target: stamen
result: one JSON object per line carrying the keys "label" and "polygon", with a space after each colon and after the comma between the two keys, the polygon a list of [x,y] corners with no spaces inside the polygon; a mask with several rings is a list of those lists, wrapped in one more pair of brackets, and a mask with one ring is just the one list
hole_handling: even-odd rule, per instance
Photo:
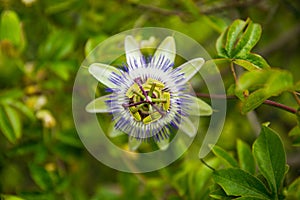
{"label": "stamen", "polygon": [[142,86],[141,79],[142,78],[137,78],[133,81],[135,81],[135,83],[137,83],[140,89],[145,97],[147,102],[149,103],[152,101],[150,101],[146,92]]}
{"label": "stamen", "polygon": [[148,96],[152,97],[153,92],[156,86],[156,83],[153,83],[148,94]]}
{"label": "stamen", "polygon": [[138,92],[134,90],[133,89],[133,93],[139,96],[143,99],[145,98],[145,96]]}
{"label": "stamen", "polygon": [[134,80],[134,84],[130,87],[126,93],[126,96],[130,99],[128,104],[122,104],[123,107],[128,109],[130,113],[136,121],[141,121],[145,124],[151,123],[157,120],[166,115],[165,111],[168,111],[170,104],[170,96],[164,94],[169,93],[164,91],[164,84],[161,82],[152,78],[148,78],[145,83],[142,83],[142,79],[143,78],[139,77]]}

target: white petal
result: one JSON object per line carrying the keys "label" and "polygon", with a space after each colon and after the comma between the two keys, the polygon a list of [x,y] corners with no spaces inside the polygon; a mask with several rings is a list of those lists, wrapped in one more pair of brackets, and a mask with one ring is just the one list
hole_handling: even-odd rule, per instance
{"label": "white petal", "polygon": [[158,146],[160,150],[166,150],[169,146],[169,138],[165,139],[163,139],[159,141],[156,142],[156,143]]}
{"label": "white petal", "polygon": [[180,129],[190,137],[195,137],[196,133],[197,135],[197,130],[191,120],[185,117],[184,116],[181,120],[179,128]]}
{"label": "white petal", "polygon": [[137,140],[135,137],[129,136],[129,141],[128,142],[129,146],[129,150],[132,151],[133,151],[137,150],[141,143],[141,140]]}
{"label": "white petal", "polygon": [[176,48],[175,41],[173,37],[169,36],[170,37],[165,38],[159,46],[156,51],[154,55],[155,58],[159,58],[160,56],[164,56],[164,57],[169,59],[172,62],[174,62],[176,54]]}
{"label": "white petal", "polygon": [[157,49],[154,55],[154,64],[158,64],[156,63],[158,62],[160,57],[164,57],[164,58],[169,60],[172,63],[174,63],[175,58],[176,54],[176,47],[174,38],[170,36],[167,36],[162,42]]}
{"label": "white petal", "polygon": [[112,66],[100,63],[94,63],[89,67],[89,71],[97,80],[105,85],[110,88],[116,88],[117,86],[112,82],[108,79],[112,76],[112,73],[116,73],[118,75],[122,76],[122,75],[121,71],[116,68]]}
{"label": "white petal", "polygon": [[184,73],[184,80],[180,82],[180,84],[184,84],[188,81],[198,72],[205,62],[203,58],[196,58],[187,62],[180,66],[179,67],[180,69],[178,73]]}
{"label": "white petal", "polygon": [[94,113],[105,113],[109,112],[109,107],[107,106],[105,101],[108,100],[109,100],[109,95],[106,95],[95,99],[88,104],[85,109],[86,109],[87,112]]}
{"label": "white petal", "polygon": [[192,96],[190,96],[190,98],[192,101],[191,105],[189,105],[189,113],[190,115],[199,116],[208,116],[212,115],[212,111],[213,113],[211,106],[202,100],[196,97]]}
{"label": "white petal", "polygon": [[[125,41],[125,45],[124,43],[126,56],[127,63],[129,68],[137,67],[141,67],[144,64],[142,60],[143,60],[143,56],[141,52],[140,51],[139,46],[135,39],[132,36],[128,35],[130,36],[126,36]],[[135,62],[138,65],[136,66],[135,67]]]}

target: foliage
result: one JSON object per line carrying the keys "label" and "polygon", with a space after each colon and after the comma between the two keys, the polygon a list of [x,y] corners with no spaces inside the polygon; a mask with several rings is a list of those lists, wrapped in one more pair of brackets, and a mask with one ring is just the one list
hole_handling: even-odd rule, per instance
{"label": "foliage", "polygon": [[[220,185],[228,196],[235,196],[243,198],[266,199],[282,199],[283,189],[283,179],[288,169],[286,166],[286,157],[284,148],[281,140],[277,133],[276,133],[271,129],[265,126],[263,126],[260,134],[254,143],[252,149],[253,153],[251,153],[250,147],[239,139],[237,145],[237,149],[239,161],[237,161],[233,158],[224,150],[219,147],[214,147],[214,154],[224,160],[229,164],[229,168],[214,171],[213,178],[218,185]],[[219,188],[216,192],[212,192],[212,196],[219,198],[220,190]],[[255,160],[259,169],[258,174],[256,171]],[[224,192],[220,193],[224,195]]]}
{"label": "foliage", "polygon": [[[261,199],[300,199],[299,156],[300,132],[300,114],[299,33],[300,6],[298,2],[273,0],[221,1],[217,0],[199,1],[194,0],[160,1],[146,1],[134,0],[122,1],[36,0],[1,0],[0,5],[0,163],[0,198],[9,200],[18,199]],[[226,123],[219,141],[205,161],[213,170],[201,163],[197,157],[202,138],[201,134],[209,122],[209,118],[204,118],[198,135],[190,149],[177,161],[168,167],[151,173],[143,174],[130,174],[118,172],[103,165],[89,155],[82,144],[76,132],[72,117],[71,96],[74,78],[79,67],[84,58],[96,45],[110,36],[127,29],[147,26],[160,26],[180,31],[195,39],[204,46],[220,69],[227,92],[227,97],[216,96],[216,98],[228,98],[228,109]],[[259,123],[269,121],[271,129],[265,124],[261,127]],[[103,124],[109,121],[104,117]],[[204,88],[201,92],[209,92]]]}

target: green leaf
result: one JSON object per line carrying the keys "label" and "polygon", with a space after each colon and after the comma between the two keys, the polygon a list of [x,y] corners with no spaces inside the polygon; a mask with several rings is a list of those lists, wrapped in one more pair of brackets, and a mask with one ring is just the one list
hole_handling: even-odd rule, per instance
{"label": "green leaf", "polygon": [[[208,189],[207,185],[210,184],[211,184],[212,175],[213,171],[203,164],[201,167],[197,167],[190,170],[194,170],[194,176],[190,177],[190,180],[188,186],[189,193],[193,194],[194,199],[202,199],[206,199],[203,193]],[[215,168],[220,165],[220,159],[216,158],[211,159],[207,160],[207,164],[212,167]],[[194,163],[190,163],[192,164],[196,165]],[[188,172],[191,174],[191,171]]]}
{"label": "green leaf", "polygon": [[250,174],[240,169],[234,168],[230,168],[232,169],[224,169],[216,171],[213,173],[213,177],[214,181],[222,187],[228,196],[229,195],[247,197],[259,198],[264,199],[270,199],[269,194],[263,183],[257,178]]}
{"label": "green leaf", "polygon": [[56,31],[51,32],[48,37],[42,45],[40,45],[39,52],[39,56],[42,58],[47,59],[52,61],[62,59],[66,57],[74,51],[75,41],[75,35],[68,31],[60,31],[54,30]]}
{"label": "green leaf", "polygon": [[256,71],[246,72],[239,78],[238,83],[236,88],[238,92],[239,91],[250,90],[258,88],[262,88],[267,81],[269,77],[270,77],[272,72],[268,70],[254,70]]}
{"label": "green leaf", "polygon": [[244,114],[252,110],[253,110],[258,107],[262,104],[263,104],[263,102],[269,98],[269,96],[266,91],[265,89],[259,89],[252,93],[246,98],[245,99],[242,105],[242,110],[240,111]]}
{"label": "green leaf", "polygon": [[238,59],[234,59],[233,62],[238,65],[249,71],[253,71],[259,69],[260,69],[260,68],[251,62],[247,61],[249,60]]}
{"label": "green leaf", "polygon": [[97,45],[98,45],[106,39],[107,39],[108,36],[104,34],[102,34],[96,37],[90,38],[89,38],[87,42],[86,43],[84,48],[85,56],[91,56],[93,55],[89,55],[92,51],[93,49],[97,47]]}
{"label": "green leaf", "polygon": [[289,133],[289,136],[300,136],[300,127],[299,126],[295,126]]}
{"label": "green leaf", "polygon": [[296,116],[299,128],[300,126],[300,107],[297,109]]}
{"label": "green leaf", "polygon": [[20,117],[17,111],[9,106],[7,105],[2,105],[4,106],[0,107],[0,128],[3,133],[8,140],[12,143],[14,143],[20,138],[22,133],[21,130],[22,125]]}
{"label": "green leaf", "polygon": [[295,89],[296,91],[300,91],[300,81],[298,81],[295,85]]}
{"label": "green leaf", "polygon": [[227,19],[224,18],[219,16],[213,15],[202,15],[202,16],[207,24],[213,28],[215,30],[220,33],[222,33],[225,29],[226,31],[227,25],[228,27]]}
{"label": "green leaf", "polygon": [[270,67],[266,60],[261,56],[257,54],[253,53],[249,53],[243,56],[239,56],[239,58],[245,60],[258,67],[262,69],[269,69]]}
{"label": "green leaf", "polygon": [[256,45],[259,40],[261,36],[261,27],[259,24],[253,23],[249,18],[245,21],[238,19],[233,22],[226,30],[222,32],[216,42],[216,47],[219,57],[228,58],[232,59],[234,63],[250,71],[262,68],[269,68],[268,64],[260,55],[256,54],[250,52],[255,45]]}
{"label": "green leaf", "polygon": [[299,126],[295,126],[289,133],[289,137],[292,137],[293,139],[293,145],[299,147],[300,145],[300,128]]}
{"label": "green leaf", "polygon": [[228,32],[227,28],[218,38],[216,42],[216,47],[218,55],[219,56],[225,58],[227,58],[228,57],[226,49],[225,48],[226,42],[227,30]]}
{"label": "green leaf", "polygon": [[249,71],[253,71],[259,69],[269,69],[270,67],[266,61],[260,55],[252,53],[249,53],[243,57],[241,57],[238,59],[234,59],[233,62],[238,65],[244,68]]}
{"label": "green leaf", "polygon": [[3,200],[25,200],[22,198],[17,196],[11,195],[0,195],[0,199]]}
{"label": "green leaf", "polygon": [[196,116],[208,116],[212,115],[213,111],[211,107],[211,106],[201,99],[197,97],[193,97],[189,100],[191,100],[189,114]]}
{"label": "green leaf", "polygon": [[290,72],[283,70],[279,70],[271,69],[269,70],[258,70],[247,72],[242,75],[239,80],[235,91],[237,96],[238,96],[247,90],[254,91],[249,95],[245,98],[240,98],[243,102],[242,107],[242,113],[246,113],[256,108],[261,105],[264,101],[272,96],[276,96],[285,91],[291,91],[293,88],[293,78]]}
{"label": "green leaf", "polygon": [[300,177],[299,177],[289,185],[287,191],[286,199],[300,199]]}
{"label": "green leaf", "polygon": [[228,153],[223,149],[220,147],[216,145],[215,145],[212,150],[215,155],[223,160],[231,167],[238,167],[238,162]]}
{"label": "green leaf", "polygon": [[59,61],[55,62],[53,62],[49,63],[49,69],[59,77],[63,80],[67,81],[69,79],[71,72],[70,74],[70,69],[72,69],[73,65],[73,63],[64,61],[65,62]]}
{"label": "green leaf", "polygon": [[4,109],[8,118],[9,121],[15,134],[16,139],[19,139],[21,136],[22,130],[21,132],[22,125],[21,120],[19,114],[16,110],[9,106],[4,106]]}
{"label": "green leaf", "polygon": [[37,153],[40,149],[41,144],[39,143],[33,142],[35,141],[29,141],[31,142],[26,142],[22,143],[11,149],[9,150],[11,151],[7,152],[7,156],[11,157],[18,156],[25,156],[25,155],[34,153],[36,151]]}
{"label": "green leaf", "polygon": [[231,58],[235,57],[232,55],[234,47],[237,42],[239,37],[242,33],[242,32],[245,27],[247,22],[243,21],[244,20],[236,19],[228,28],[228,30],[226,38],[227,39],[226,43],[225,48],[227,52],[227,55]]}
{"label": "green leaf", "polygon": [[232,53],[232,57],[237,57],[246,56],[258,42],[261,36],[261,26],[258,24],[253,23],[249,18],[246,22],[247,23],[245,32],[242,35],[235,47]]}
{"label": "green leaf", "polygon": [[43,167],[34,164],[30,164],[32,165],[29,165],[30,173],[32,178],[35,182],[41,189],[47,191],[54,187],[53,186],[51,178],[49,174]]}
{"label": "green leaf", "polygon": [[238,58],[247,56],[247,55],[256,44],[259,40],[261,35],[261,26],[258,24],[253,23],[249,18],[245,21],[239,20],[236,20],[229,26],[227,34],[227,39],[225,48],[230,58]]}
{"label": "green leaf", "polygon": [[21,90],[17,89],[11,89],[9,90],[2,90],[0,94],[0,104],[3,101],[7,101],[7,100],[19,98],[23,96],[24,94],[25,93]]}
{"label": "green leaf", "polygon": [[74,6],[74,2],[76,2],[72,0],[70,1],[66,1],[58,2],[54,4],[50,4],[50,6],[49,6],[45,9],[45,13],[50,15],[60,13],[58,12],[62,12],[68,10],[69,8]]}
{"label": "green leaf", "polygon": [[[199,160],[187,159],[180,168],[177,173],[169,172],[171,171],[166,170],[166,172],[170,178],[170,181],[174,187],[180,195],[181,196],[188,194],[190,199],[206,199],[207,195],[208,189],[207,185],[211,183],[211,179],[213,171],[203,164],[199,166]],[[221,162],[219,158],[214,157],[214,158],[207,160],[206,161],[209,165],[215,168],[220,165],[220,161]]]}
{"label": "green leaf", "polygon": [[191,13],[194,17],[199,18],[200,16],[199,8],[198,7],[194,1],[190,0],[185,0],[181,1],[183,0],[179,1],[181,2],[185,9]]}
{"label": "green leaf", "polygon": [[35,116],[32,110],[28,108],[25,104],[19,101],[15,100],[13,101],[8,101],[8,104],[13,107],[15,108],[30,119],[30,120],[34,121],[35,120]]}
{"label": "green leaf", "polygon": [[211,188],[210,189],[210,197],[214,198],[215,199],[227,200],[231,200],[232,199],[229,195],[228,197],[227,195],[223,189],[222,188],[222,187],[216,184]]}
{"label": "green leaf", "polygon": [[252,152],[248,144],[247,144],[241,140],[238,140],[237,143],[237,150],[239,161],[240,168],[253,175],[255,174],[255,163],[254,158],[252,154]]}
{"label": "green leaf", "polygon": [[1,15],[0,34],[0,40],[8,40],[13,44],[18,47],[21,43],[21,26],[20,21],[17,15],[17,13],[11,10],[5,10],[7,11],[3,11]]}
{"label": "green leaf", "polygon": [[286,157],[283,145],[281,140],[277,133],[276,133],[271,129],[263,125],[261,132],[259,136],[253,145],[253,153],[256,160],[259,168],[262,174],[266,179],[273,193],[277,195],[282,185],[283,179],[285,174],[286,164]]}
{"label": "green leaf", "polygon": [[293,85],[293,78],[292,74],[288,71],[280,70],[272,70],[271,73],[272,73],[269,78],[265,86],[266,91],[267,91],[270,96],[275,96],[285,91],[292,90],[294,86]]}
{"label": "green leaf", "polygon": [[65,131],[63,132],[61,131],[55,135],[55,138],[63,143],[67,145],[70,145],[74,147],[78,147],[78,148],[82,147],[82,144],[77,134],[74,134],[74,132],[69,132]]}

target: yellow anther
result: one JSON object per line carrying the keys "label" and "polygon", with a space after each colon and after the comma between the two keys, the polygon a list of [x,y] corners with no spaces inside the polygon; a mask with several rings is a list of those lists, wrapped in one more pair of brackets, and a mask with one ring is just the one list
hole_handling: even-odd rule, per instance
{"label": "yellow anther", "polygon": [[160,81],[156,80],[152,78],[149,78],[143,83],[142,79],[138,79],[128,90],[125,95],[130,99],[128,103],[123,107],[128,109],[130,113],[136,121],[140,121],[145,124],[149,124],[158,120],[163,116],[165,111],[167,111],[170,107],[170,93],[164,91],[165,85]]}
{"label": "yellow anther", "polygon": [[156,86],[156,83],[153,83],[149,91],[148,96],[151,97],[153,93]]}
{"label": "yellow anther", "polygon": [[141,121],[141,117],[138,111],[138,108],[134,106],[130,107],[129,108],[130,112],[132,116],[133,116],[136,121]]}
{"label": "yellow anther", "polygon": [[132,115],[136,121],[141,121],[141,117],[139,113],[140,112],[137,112],[133,114],[132,112]]}
{"label": "yellow anther", "polygon": [[170,93],[168,92],[164,92],[163,94],[163,98],[167,101],[164,103],[163,104],[163,108],[166,112],[170,107]]}
{"label": "yellow anther", "polygon": [[160,88],[164,88],[165,87],[163,83],[154,79],[150,78],[148,78],[146,84],[149,85],[155,84],[156,87]]}
{"label": "yellow anther", "polygon": [[138,112],[138,108],[134,106],[130,106],[132,107],[129,107],[129,109],[131,113],[135,113]]}
{"label": "yellow anther", "polygon": [[146,124],[148,124],[158,120],[161,118],[161,114],[159,112],[156,112],[152,113],[143,119],[143,123]]}
{"label": "yellow anther", "polygon": [[138,94],[139,88],[139,87],[136,83],[134,84],[130,87],[126,93],[126,96],[130,98],[132,98],[137,92]]}

